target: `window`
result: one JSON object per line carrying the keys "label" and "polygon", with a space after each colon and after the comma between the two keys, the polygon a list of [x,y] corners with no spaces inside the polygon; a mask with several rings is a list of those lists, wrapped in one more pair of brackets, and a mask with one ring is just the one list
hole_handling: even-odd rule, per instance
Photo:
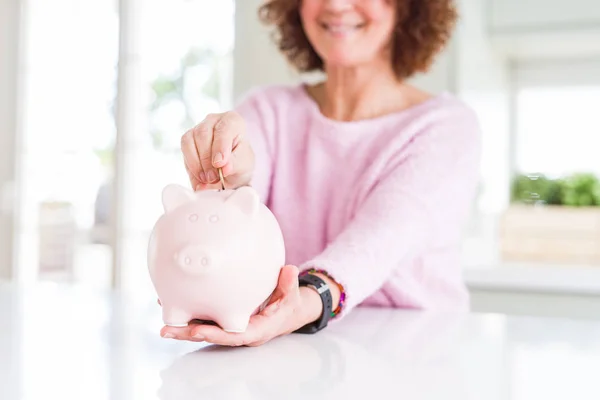
{"label": "window", "polygon": [[529,275],[523,272],[528,266],[553,266],[559,268],[567,265],[573,272],[578,268],[597,267],[600,263],[600,223],[600,162],[598,156],[600,145],[600,61],[566,61],[517,63],[513,72],[513,129],[512,162],[511,201],[501,213],[480,224],[481,229],[466,242],[467,267],[517,266],[521,277]]}
{"label": "window", "polygon": [[20,271],[30,279],[77,280],[84,271],[90,282],[101,284],[109,282],[110,249],[104,246],[97,246],[95,238],[90,236],[95,217],[94,206],[98,187],[110,173],[110,143],[114,141],[115,129],[113,120],[118,48],[118,16],[112,2],[90,1],[82,2],[65,0],[54,2],[33,0],[28,3],[24,13],[26,31],[24,35],[25,67],[23,71],[25,89],[23,105],[23,147],[20,155],[22,195],[21,224],[19,228],[21,250],[18,258]]}
{"label": "window", "polygon": [[[119,53],[119,17],[116,2],[63,0],[50,2],[31,0],[25,9],[25,52],[24,147],[20,159],[23,192],[22,223],[19,228],[20,246],[18,269],[26,270],[27,279],[66,280],[103,287],[111,283],[112,258],[110,221],[114,175],[114,151],[117,134],[115,123]],[[127,33],[140,40],[134,42],[134,50],[139,56],[138,69],[129,82],[139,112],[124,116],[137,131],[127,136],[128,144],[120,168],[127,169],[126,196],[129,200],[122,212],[127,215],[122,247],[128,248],[127,267],[142,288],[151,289],[145,261],[148,234],[162,211],[160,196],[163,187],[170,182],[189,185],[179,150],[180,136],[209,113],[231,108],[232,57],[234,30],[234,1],[184,0],[136,0],[135,24],[125,27]]]}
{"label": "window", "polygon": [[600,174],[600,163],[597,156],[600,145],[600,122],[598,118],[600,107],[600,61],[572,62],[557,63],[525,63],[516,70],[516,133],[517,145],[516,170],[524,172],[540,172],[554,177],[583,172]]}

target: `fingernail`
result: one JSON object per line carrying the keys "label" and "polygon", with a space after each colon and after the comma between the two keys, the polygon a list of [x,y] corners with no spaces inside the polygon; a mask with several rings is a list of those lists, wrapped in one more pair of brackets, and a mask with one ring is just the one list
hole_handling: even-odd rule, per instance
{"label": "fingernail", "polygon": [[214,157],[213,162],[215,164],[219,163],[223,161],[223,156],[221,152],[217,152]]}
{"label": "fingernail", "polygon": [[205,183],[207,182],[206,178],[206,174],[204,172],[200,172],[199,176],[201,181],[201,182]]}
{"label": "fingernail", "polygon": [[214,170],[210,170],[208,173],[208,182],[212,183],[213,182],[217,180],[217,176]]}
{"label": "fingernail", "polygon": [[171,333],[165,333],[164,335],[163,333],[163,338],[171,339],[176,337],[175,336],[175,335]]}

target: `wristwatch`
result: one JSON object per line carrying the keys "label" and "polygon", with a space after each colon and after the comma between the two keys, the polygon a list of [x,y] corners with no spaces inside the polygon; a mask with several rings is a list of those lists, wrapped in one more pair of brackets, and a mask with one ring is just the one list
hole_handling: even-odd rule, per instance
{"label": "wristwatch", "polygon": [[299,276],[299,287],[305,286],[312,287],[320,296],[323,303],[323,311],[319,319],[300,328],[295,331],[297,333],[305,333],[312,334],[317,332],[326,327],[331,317],[333,302],[330,289],[327,283],[318,276],[309,274]]}

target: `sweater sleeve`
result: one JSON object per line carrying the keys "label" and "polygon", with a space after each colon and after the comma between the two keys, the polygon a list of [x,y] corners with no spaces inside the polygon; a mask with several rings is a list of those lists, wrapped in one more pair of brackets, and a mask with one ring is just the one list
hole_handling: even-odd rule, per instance
{"label": "sweater sleeve", "polygon": [[268,124],[268,113],[264,106],[261,106],[257,91],[251,91],[241,98],[234,109],[238,113],[242,116],[245,122],[246,130],[246,138],[250,143],[255,155],[255,168],[251,180],[251,186],[257,191],[262,202],[266,204],[268,202],[273,168],[273,164],[272,150],[270,146]]}
{"label": "sweater sleeve", "polygon": [[470,209],[478,181],[479,167],[479,132],[477,122],[469,117],[458,122],[447,121],[414,138],[404,156],[393,164],[384,166],[382,175],[357,207],[352,219],[343,231],[317,256],[300,266],[301,270],[312,268],[324,270],[335,280],[344,286],[347,297],[339,319],[379,289],[396,269],[407,268],[413,259],[427,247],[437,229],[459,229]]}

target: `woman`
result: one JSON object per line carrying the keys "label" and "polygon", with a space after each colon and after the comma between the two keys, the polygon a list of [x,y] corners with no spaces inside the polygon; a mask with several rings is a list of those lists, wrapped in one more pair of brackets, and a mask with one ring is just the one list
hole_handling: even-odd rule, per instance
{"label": "woman", "polygon": [[[263,20],[277,27],[278,47],[299,71],[323,71],[326,79],[317,85],[271,86],[252,91],[233,111],[209,116],[182,137],[182,150],[190,181],[196,190],[220,187],[218,169],[223,173],[227,189],[251,184],[280,221],[286,244],[287,264],[280,273],[279,283],[266,308],[252,319],[245,333],[226,333],[216,326],[192,325],[185,328],[163,327],[162,336],[229,345],[259,345],[275,337],[299,330],[313,332],[325,326],[329,319],[338,320],[358,305],[427,309],[467,310],[468,295],[461,277],[459,258],[460,231],[468,213],[478,179],[480,147],[478,122],[470,109],[448,93],[434,96],[406,83],[407,79],[430,66],[449,38],[457,16],[451,0],[270,0],[260,9]],[[331,306],[326,303],[326,296],[307,283],[309,277],[327,285]]]}

